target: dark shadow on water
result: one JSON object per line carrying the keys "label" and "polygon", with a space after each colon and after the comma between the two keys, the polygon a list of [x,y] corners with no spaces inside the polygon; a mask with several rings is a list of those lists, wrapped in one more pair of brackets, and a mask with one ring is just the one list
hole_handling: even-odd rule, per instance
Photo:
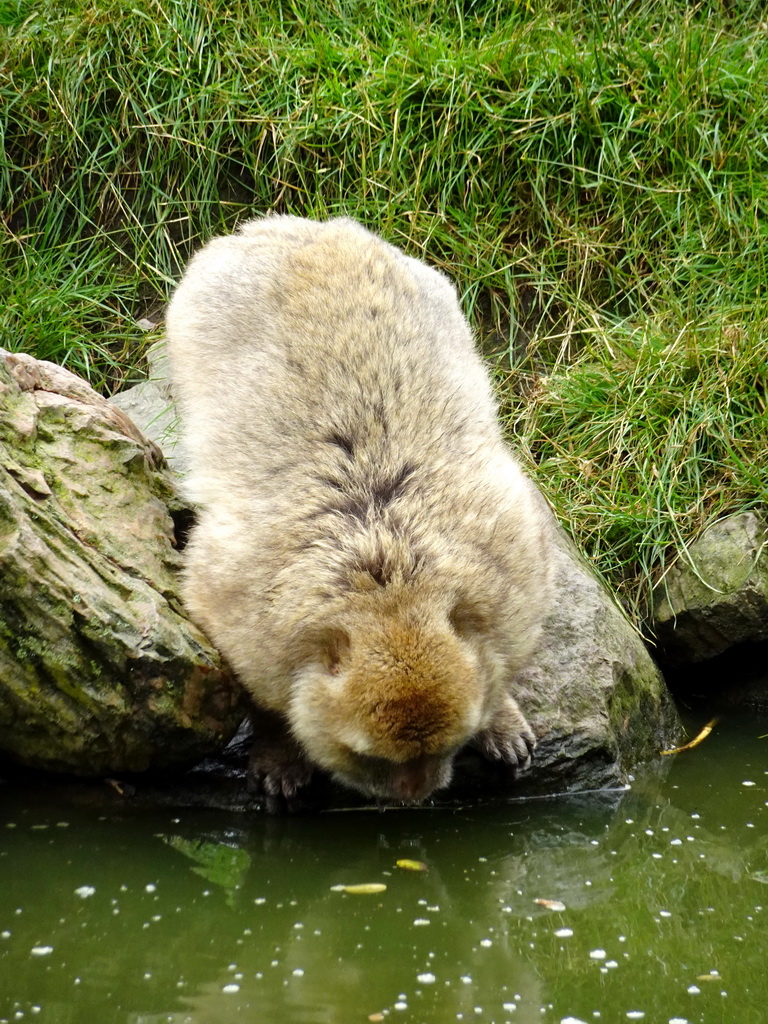
{"label": "dark shadow on water", "polygon": [[713,713],[735,709],[751,710],[764,713],[768,711],[768,642],[737,645],[715,658],[699,664],[682,667],[668,667],[664,669],[665,678],[676,699],[683,708],[689,707],[696,708],[709,707]]}

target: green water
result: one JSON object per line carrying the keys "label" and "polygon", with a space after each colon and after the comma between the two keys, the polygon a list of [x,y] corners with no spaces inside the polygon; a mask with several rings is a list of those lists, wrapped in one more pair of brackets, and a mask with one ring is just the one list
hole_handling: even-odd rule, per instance
{"label": "green water", "polygon": [[[418,1023],[623,1021],[758,1024],[768,1021],[768,736],[768,718],[727,719],[696,749],[662,760],[663,769],[643,774],[624,795],[440,810],[335,813],[281,820],[206,812],[104,813],[3,791],[0,836],[0,1019],[80,1024],[181,1024],[365,1022],[369,1018]],[[374,882],[387,884],[386,891],[360,896],[333,891],[333,885]],[[423,861],[427,872],[396,868],[399,857]],[[559,900],[566,909],[550,910],[535,899]]]}

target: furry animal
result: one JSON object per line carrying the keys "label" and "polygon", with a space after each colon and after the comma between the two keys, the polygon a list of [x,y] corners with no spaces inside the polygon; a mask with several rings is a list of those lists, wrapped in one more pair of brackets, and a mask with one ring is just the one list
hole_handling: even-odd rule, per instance
{"label": "furry animal", "polygon": [[251,780],[269,795],[292,799],[319,765],[347,786],[384,800],[418,801],[450,783],[454,755],[470,741],[492,759],[527,766],[536,740],[508,689],[511,678],[531,655],[548,605],[549,565],[546,523],[539,499],[502,441],[491,387],[448,279],[345,218],[320,223],[288,216],[268,216],[247,222],[232,236],[214,239],[192,259],[167,313],[169,352],[191,466],[187,487],[200,512],[187,552],[184,597],[190,613],[225,655],[263,713],[251,760]]}

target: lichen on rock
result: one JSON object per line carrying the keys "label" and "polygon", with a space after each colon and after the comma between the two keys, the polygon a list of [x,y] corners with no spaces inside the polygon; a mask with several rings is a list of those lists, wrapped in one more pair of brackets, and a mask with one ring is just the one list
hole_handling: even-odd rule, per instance
{"label": "lichen on rock", "polygon": [[169,508],[178,507],[173,481],[160,452],[119,409],[114,408],[80,379],[58,366],[0,350],[0,751],[28,766],[84,774],[119,773],[191,763],[225,743],[243,716],[242,693],[206,639],[185,617],[177,593],[180,557],[174,546],[174,530]]}

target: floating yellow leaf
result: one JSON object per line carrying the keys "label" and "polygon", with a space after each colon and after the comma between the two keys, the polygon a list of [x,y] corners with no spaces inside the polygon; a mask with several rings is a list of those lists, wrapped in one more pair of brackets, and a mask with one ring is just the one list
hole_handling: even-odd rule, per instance
{"label": "floating yellow leaf", "polygon": [[384,1014],[380,1012],[376,1013],[369,1014],[367,1019],[372,1022],[380,1022],[385,1020]]}
{"label": "floating yellow leaf", "polygon": [[563,911],[567,908],[564,903],[558,900],[545,899],[541,898],[534,899],[534,903],[553,911]]}
{"label": "floating yellow leaf", "polygon": [[396,861],[396,866],[403,869],[413,871],[427,871],[428,869],[427,865],[421,861],[403,858]]}
{"label": "floating yellow leaf", "polygon": [[332,886],[331,891],[362,895],[379,893],[385,891],[387,887],[385,883],[363,883],[359,884],[344,885],[342,884]]}
{"label": "floating yellow leaf", "polygon": [[712,972],[710,973],[704,974],[697,976],[697,980],[703,982],[719,982],[723,980],[717,972]]}
{"label": "floating yellow leaf", "polygon": [[675,754],[695,747],[703,741],[711,732],[718,720],[716,716],[709,722],[704,727],[696,737],[682,746],[666,750],[659,752],[663,755]]}

